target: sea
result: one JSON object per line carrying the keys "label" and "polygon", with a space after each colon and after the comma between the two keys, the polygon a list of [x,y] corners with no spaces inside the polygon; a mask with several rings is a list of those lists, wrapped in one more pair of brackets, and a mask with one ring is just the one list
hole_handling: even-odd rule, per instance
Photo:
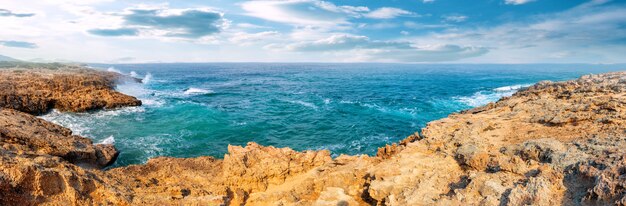
{"label": "sea", "polygon": [[378,147],[401,140],[423,128],[428,122],[445,117],[452,113],[487,104],[543,80],[556,81],[575,79],[582,75],[624,70],[626,65],[608,64],[526,64],[522,65],[470,64],[375,64],[277,63],[157,63],[151,64],[89,64],[94,68],[115,72],[142,79],[142,82],[122,82],[115,88],[120,92],[134,96],[142,100],[143,106],[81,113],[63,113],[53,110],[42,118],[69,128],[76,134],[93,139],[94,143],[113,143],[121,153],[113,167],[145,163],[148,159],[159,156],[185,157],[212,156],[221,159],[226,152],[228,145],[245,145],[249,142],[256,142],[262,145],[278,147],[289,147],[298,151],[327,149],[334,157],[342,154],[355,155],[360,154],[375,155]]}

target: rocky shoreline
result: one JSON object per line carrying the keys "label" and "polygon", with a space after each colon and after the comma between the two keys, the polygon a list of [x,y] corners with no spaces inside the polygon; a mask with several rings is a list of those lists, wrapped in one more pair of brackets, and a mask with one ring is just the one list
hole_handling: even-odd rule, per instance
{"label": "rocky shoreline", "polygon": [[265,147],[251,142],[246,147],[230,146],[223,160],[210,157],[183,158],[157,157],[144,164],[100,170],[115,161],[118,152],[113,145],[95,144],[89,139],[75,135],[68,129],[33,116],[54,109],[73,112],[141,105],[140,100],[114,91],[115,83],[126,78],[115,73],[91,70],[77,66],[62,66],[56,69],[40,68],[20,68],[0,69],[0,205],[295,205],[606,205],[626,205],[626,72],[584,76],[579,79],[565,82],[541,82],[495,103],[465,111],[430,123],[421,131],[398,143],[379,148],[377,156],[354,156],[342,155],[333,159],[327,150],[298,152],[288,148]]}

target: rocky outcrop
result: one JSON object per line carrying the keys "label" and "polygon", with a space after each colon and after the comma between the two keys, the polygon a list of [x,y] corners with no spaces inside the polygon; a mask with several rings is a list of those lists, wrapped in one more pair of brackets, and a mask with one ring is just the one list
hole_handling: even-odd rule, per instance
{"label": "rocky outcrop", "polygon": [[102,144],[94,145],[90,139],[74,135],[69,129],[60,126],[21,112],[16,111],[9,109],[0,109],[0,143],[8,145],[21,151],[28,151],[60,157],[67,161],[84,167],[99,168],[107,166],[113,163],[118,155],[118,151],[111,144]]}
{"label": "rocky outcrop", "polygon": [[[555,83],[543,82],[489,105],[462,112],[428,124],[426,128],[399,143],[380,148],[377,156],[352,156],[342,155],[333,159],[327,151],[311,151],[299,152],[286,148],[265,147],[251,142],[246,147],[230,146],[223,160],[207,157],[185,158],[158,157],[150,160],[145,164],[116,168],[105,171],[79,166],[81,161],[92,162],[90,151],[98,151],[98,146],[74,136],[64,141],[75,141],[86,145],[77,148],[65,147],[65,143],[52,143],[47,148],[44,142],[68,136],[64,129],[46,122],[29,123],[30,131],[45,131],[60,137],[41,136],[13,135],[12,140],[2,141],[0,169],[0,202],[10,204],[56,204],[175,205],[622,205],[626,203],[626,79],[626,72],[585,76],[577,80]],[[6,126],[0,126],[2,132],[14,133],[21,120],[12,121],[0,119]],[[7,109],[1,113],[25,118],[32,116]],[[68,156],[66,152],[54,152],[56,146],[72,153],[81,155]]]}
{"label": "rocky outcrop", "polygon": [[91,205],[95,204],[112,205],[126,205],[132,197],[120,195],[120,193],[127,194],[126,187],[117,188],[115,184],[110,184],[105,181],[106,176],[99,170],[83,168],[61,157],[34,150],[27,149],[23,146],[12,143],[0,142],[0,205]]}
{"label": "rocky outcrop", "polygon": [[103,176],[98,169],[113,164],[119,153],[112,144],[95,144],[89,139],[75,135],[68,129],[30,115],[42,113],[54,108],[64,111],[83,111],[101,108],[112,108],[122,106],[141,105],[140,100],[114,91],[115,82],[122,78],[117,74],[92,70],[74,66],[41,64],[36,67],[0,68],[0,205],[37,205],[54,204],[90,205],[95,203],[112,204],[121,204],[128,201],[117,198],[117,192],[109,185],[104,185],[99,176]]}
{"label": "rocky outcrop", "polygon": [[9,108],[32,114],[41,114],[53,109],[57,109],[61,111],[81,112],[90,110],[106,108],[116,108],[124,106],[137,106],[141,105],[141,101],[133,97],[121,93],[114,90],[115,83],[123,76],[116,73],[99,71],[84,68],[76,66],[65,66],[53,69],[37,68],[26,69],[20,68],[0,69],[0,108]]}

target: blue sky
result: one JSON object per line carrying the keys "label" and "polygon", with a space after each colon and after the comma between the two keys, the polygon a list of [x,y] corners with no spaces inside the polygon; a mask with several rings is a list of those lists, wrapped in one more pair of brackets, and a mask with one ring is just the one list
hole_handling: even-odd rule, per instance
{"label": "blue sky", "polygon": [[261,0],[249,1],[227,0],[146,1],[130,0],[4,0],[0,7],[0,54],[22,59],[69,60],[73,61],[115,63],[148,62],[378,62],[429,63],[626,63],[626,0],[476,0],[470,1],[448,0],[340,0],[332,1],[310,0]]}

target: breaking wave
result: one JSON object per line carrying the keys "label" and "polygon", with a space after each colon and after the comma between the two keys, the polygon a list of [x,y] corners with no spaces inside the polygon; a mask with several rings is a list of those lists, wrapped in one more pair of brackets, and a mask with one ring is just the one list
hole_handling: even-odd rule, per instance
{"label": "breaking wave", "polygon": [[531,86],[533,84],[518,84],[514,85],[499,87],[491,90],[485,91],[479,91],[470,96],[456,97],[455,99],[464,104],[468,106],[475,107],[482,106],[487,104],[491,102],[495,102],[504,97],[512,96],[513,94],[521,89]]}
{"label": "breaking wave", "polygon": [[113,72],[121,74],[125,74],[123,72],[119,70],[114,68],[115,67],[108,67],[107,70],[109,72]]}
{"label": "breaking wave", "polygon": [[152,79],[152,75],[151,73],[147,73],[142,80],[143,85],[144,84],[148,84]]}
{"label": "breaking wave", "polygon": [[115,143],[115,139],[114,136],[108,136],[110,137],[106,138],[98,143],[96,144],[113,144]]}
{"label": "breaking wave", "polygon": [[206,89],[203,89],[191,87],[184,91],[184,94],[187,95],[196,95],[209,94],[214,93],[214,91]]}

